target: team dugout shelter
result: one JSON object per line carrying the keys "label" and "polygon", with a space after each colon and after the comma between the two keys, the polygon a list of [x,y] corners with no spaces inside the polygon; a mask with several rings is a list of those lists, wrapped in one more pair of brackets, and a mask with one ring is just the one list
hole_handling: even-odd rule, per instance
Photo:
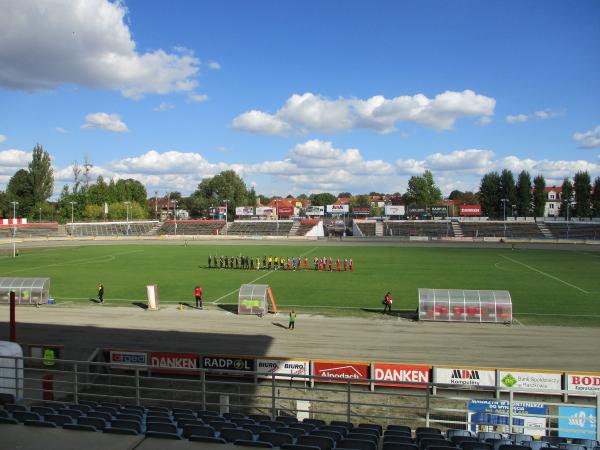
{"label": "team dugout shelter", "polygon": [[512,323],[512,303],[509,291],[489,290],[463,290],[422,288],[418,290],[419,296],[419,305],[418,314],[419,320],[430,321],[469,322]]}
{"label": "team dugout shelter", "polygon": [[15,292],[15,300],[17,304],[44,304],[48,303],[50,284],[50,278],[28,278],[6,277],[0,277],[0,303],[10,303],[10,291]]}

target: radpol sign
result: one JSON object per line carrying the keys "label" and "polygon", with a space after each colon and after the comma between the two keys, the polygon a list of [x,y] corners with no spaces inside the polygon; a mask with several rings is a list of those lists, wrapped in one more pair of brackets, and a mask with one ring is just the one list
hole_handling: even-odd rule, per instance
{"label": "radpol sign", "polygon": [[202,358],[202,367],[205,369],[220,369],[229,371],[248,372],[253,372],[255,369],[254,360],[249,358],[235,358],[216,356],[206,356]]}
{"label": "radpol sign", "polygon": [[[277,379],[291,379],[295,376],[305,376],[309,375],[309,362],[307,361],[288,360],[266,359],[257,359],[257,367],[258,377],[263,378],[271,378],[274,373]],[[302,377],[298,380],[302,381]]]}

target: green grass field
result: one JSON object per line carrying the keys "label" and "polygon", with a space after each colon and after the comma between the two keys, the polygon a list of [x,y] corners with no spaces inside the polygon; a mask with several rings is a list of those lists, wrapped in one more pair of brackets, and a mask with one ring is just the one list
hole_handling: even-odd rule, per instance
{"label": "green grass field", "polygon": [[[381,301],[386,291],[391,290],[395,310],[416,310],[418,287],[440,288],[509,290],[512,296],[515,316],[524,325],[543,324],[578,326],[600,326],[600,253],[583,251],[535,250],[416,247],[281,245],[273,246],[245,245],[116,245],[84,246],[77,247],[57,247],[40,249],[22,249],[17,259],[6,257],[0,259],[0,276],[37,277],[51,277],[51,294],[60,303],[91,304],[90,299],[95,297],[98,283],[103,282],[106,290],[105,298],[108,304],[131,305],[137,301],[145,302],[145,285],[158,284],[161,303],[193,302],[193,287],[198,284],[204,288],[204,303],[232,304],[237,301],[237,290],[241,284],[252,282],[270,284],[280,309],[293,306],[300,310],[304,308],[331,314],[370,314],[381,308]],[[208,270],[207,263],[208,253],[229,255],[244,254],[256,256],[275,254],[282,256],[305,255],[309,257],[309,271]],[[312,271],[312,260],[315,255],[355,259],[354,273],[321,273]]]}

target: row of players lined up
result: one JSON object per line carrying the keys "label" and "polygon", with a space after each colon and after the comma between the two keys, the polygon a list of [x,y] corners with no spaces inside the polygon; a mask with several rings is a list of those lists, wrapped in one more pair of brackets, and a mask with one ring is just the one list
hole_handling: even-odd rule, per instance
{"label": "row of players lined up", "polygon": [[[308,257],[287,257],[269,256],[257,257],[241,255],[237,256],[216,256],[208,255],[208,268],[222,269],[283,270],[309,270],[309,261]],[[342,260],[338,257],[336,261],[329,257],[314,257],[313,264],[315,271],[353,271],[353,258],[345,258]]]}

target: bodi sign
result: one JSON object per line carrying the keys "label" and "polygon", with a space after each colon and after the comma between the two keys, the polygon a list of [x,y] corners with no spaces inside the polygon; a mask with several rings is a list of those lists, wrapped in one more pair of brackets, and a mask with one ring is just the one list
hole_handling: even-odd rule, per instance
{"label": "bodi sign", "polygon": [[[257,359],[257,370],[259,378],[271,378],[274,373],[277,379],[291,379],[295,376],[305,376],[309,375],[309,362],[307,361],[288,360],[268,359]],[[298,380],[302,382],[303,378],[296,378]]]}
{"label": "bodi sign", "polygon": [[[330,382],[334,383],[345,382],[355,379],[368,379],[369,363],[342,362],[332,361],[325,361],[323,362],[313,362],[313,375],[317,377],[324,377],[328,379],[316,379],[315,382]],[[367,383],[357,381],[356,383],[365,384]]]}
{"label": "bodi sign", "polygon": [[390,364],[388,363],[373,363],[373,379],[376,380],[374,385],[410,388],[427,388],[427,385],[421,384],[400,384],[397,382],[422,383],[428,383],[430,380],[430,366]]}
{"label": "bodi sign", "polygon": [[158,373],[184,374],[187,375],[198,375],[198,372],[190,369],[198,369],[199,356],[197,354],[187,353],[152,352],[150,358],[150,363],[153,372]]}
{"label": "bodi sign", "polygon": [[566,381],[566,388],[570,391],[576,391],[576,395],[572,392],[568,393],[572,395],[593,396],[600,393],[600,374],[584,373],[579,374],[573,373],[568,373],[565,375]]}
{"label": "bodi sign", "polygon": [[204,356],[202,359],[202,368],[207,369],[217,369],[229,371],[246,372],[255,372],[255,360],[250,358],[242,358],[218,356]]}

